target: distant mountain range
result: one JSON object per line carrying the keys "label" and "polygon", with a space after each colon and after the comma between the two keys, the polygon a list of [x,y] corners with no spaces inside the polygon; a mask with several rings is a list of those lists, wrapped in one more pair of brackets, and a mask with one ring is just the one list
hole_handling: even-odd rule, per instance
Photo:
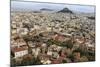
{"label": "distant mountain range", "polygon": [[66,7],[61,9],[56,10],[56,9],[45,8],[41,8],[37,10],[33,9],[29,9],[19,8],[11,8],[11,11],[15,11],[28,12],[32,12],[30,11],[34,12],[39,13],[42,11],[53,12],[62,13],[66,13],[75,14],[73,13],[82,14],[88,14],[92,15],[93,14],[94,17],[94,13],[86,13],[77,11],[72,10]]}
{"label": "distant mountain range", "polygon": [[[68,13],[73,13],[71,12],[73,11],[75,13],[76,12],[80,13],[78,12],[87,13],[94,13],[95,11],[95,6],[91,6],[85,5],[87,6],[81,5],[77,5],[71,4],[73,5],[69,4],[57,4],[51,3],[53,4],[49,3],[45,3],[33,2],[27,2],[21,1],[23,2],[17,1],[11,1],[11,10],[14,11],[25,11],[23,10],[28,11],[40,11],[40,8],[42,10],[51,11],[52,10],[56,12],[59,11],[60,13],[60,10],[61,10],[66,7],[67,9],[65,9],[62,11],[61,12],[66,13],[66,11],[70,12]],[[69,8],[71,10],[72,10],[72,11],[70,11],[68,11]]]}
{"label": "distant mountain range", "polygon": [[[55,12],[59,13],[69,13],[73,14],[73,10],[72,12],[69,8],[65,7],[67,8],[64,8],[58,11]],[[46,8],[42,8],[42,9],[39,10],[41,11],[54,11],[56,10]]]}
{"label": "distant mountain range", "polygon": [[40,9],[40,11],[54,11],[51,9],[45,8],[41,8],[43,9]]}

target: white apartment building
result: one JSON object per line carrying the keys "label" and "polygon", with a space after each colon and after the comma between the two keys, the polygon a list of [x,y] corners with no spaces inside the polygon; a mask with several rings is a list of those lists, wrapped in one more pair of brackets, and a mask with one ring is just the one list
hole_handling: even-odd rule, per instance
{"label": "white apartment building", "polygon": [[15,58],[22,57],[23,57],[23,56],[28,54],[28,49],[26,48],[16,48],[12,50],[12,54],[13,53]]}

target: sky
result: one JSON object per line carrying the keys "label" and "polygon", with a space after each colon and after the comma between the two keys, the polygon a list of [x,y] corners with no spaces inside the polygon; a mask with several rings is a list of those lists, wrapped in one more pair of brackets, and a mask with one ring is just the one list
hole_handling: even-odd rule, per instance
{"label": "sky", "polygon": [[65,4],[61,4],[47,3],[33,2],[28,2],[22,1],[24,2],[20,1],[11,1],[11,9],[17,10],[15,9],[20,10],[21,8],[21,10],[25,9],[23,10],[33,10],[34,11],[42,9],[40,8],[45,8],[52,9],[56,11],[58,11],[66,7],[73,11],[82,12],[88,13],[92,13],[95,12],[95,6],[90,6],[86,5],[88,6],[84,5],[77,5]]}

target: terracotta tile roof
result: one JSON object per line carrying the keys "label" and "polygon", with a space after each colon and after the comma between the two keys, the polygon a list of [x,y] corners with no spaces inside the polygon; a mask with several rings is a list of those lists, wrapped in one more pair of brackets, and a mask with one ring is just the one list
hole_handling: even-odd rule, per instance
{"label": "terracotta tile roof", "polygon": [[22,47],[17,48],[19,47],[14,47],[16,48],[12,48],[12,52],[18,52],[26,50],[28,50],[28,48]]}
{"label": "terracotta tile roof", "polygon": [[62,41],[66,38],[62,35],[58,34],[54,35],[53,38],[55,40]]}
{"label": "terracotta tile roof", "polygon": [[58,64],[62,63],[58,60],[56,59],[51,62],[53,64]]}

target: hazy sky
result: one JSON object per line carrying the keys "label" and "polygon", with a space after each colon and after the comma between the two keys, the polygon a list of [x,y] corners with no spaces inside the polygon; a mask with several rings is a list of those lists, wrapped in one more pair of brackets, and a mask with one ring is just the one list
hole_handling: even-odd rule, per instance
{"label": "hazy sky", "polygon": [[57,11],[58,9],[58,11],[66,7],[70,9],[70,10],[83,12],[92,13],[90,12],[95,12],[95,7],[93,6],[79,5],[72,5],[64,4],[60,4],[46,3],[33,2],[29,2],[15,1],[11,1],[11,9],[19,9],[32,10],[38,10],[42,8],[46,8],[56,10]]}

